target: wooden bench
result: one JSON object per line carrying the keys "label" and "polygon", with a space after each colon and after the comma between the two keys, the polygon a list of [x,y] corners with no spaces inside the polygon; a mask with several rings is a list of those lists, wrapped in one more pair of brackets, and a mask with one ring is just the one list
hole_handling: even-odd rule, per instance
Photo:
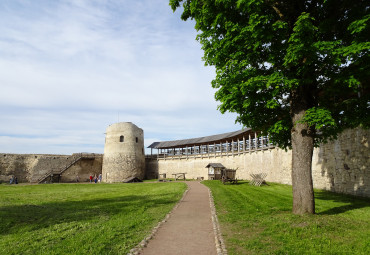
{"label": "wooden bench", "polygon": [[171,174],[175,176],[175,181],[179,179],[183,179],[185,181],[186,180],[185,175],[187,173],[174,173],[176,174]]}

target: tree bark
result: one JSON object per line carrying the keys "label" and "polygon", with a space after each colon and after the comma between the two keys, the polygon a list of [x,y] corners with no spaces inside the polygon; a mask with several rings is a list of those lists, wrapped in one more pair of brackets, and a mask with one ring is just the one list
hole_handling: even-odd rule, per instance
{"label": "tree bark", "polygon": [[299,123],[309,106],[308,105],[310,100],[304,97],[308,95],[301,90],[299,93],[293,93],[292,104],[292,116],[293,126],[291,134],[292,148],[292,178],[293,200],[293,213],[301,215],[306,214],[315,214],[315,206],[313,186],[312,175],[312,159],[314,144],[313,133],[314,131],[305,123]]}

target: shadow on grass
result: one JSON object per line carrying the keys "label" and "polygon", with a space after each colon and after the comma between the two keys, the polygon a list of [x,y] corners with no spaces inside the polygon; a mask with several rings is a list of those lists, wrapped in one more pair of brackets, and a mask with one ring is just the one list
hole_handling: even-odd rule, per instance
{"label": "shadow on grass", "polygon": [[[227,182],[224,184],[225,186],[232,185],[242,185],[250,183],[247,181],[242,180],[238,180],[238,182],[236,183]],[[201,182],[220,182],[218,183],[222,184],[222,181],[220,180],[205,180]]]}
{"label": "shadow on grass", "polygon": [[111,198],[91,200],[56,202],[33,205],[30,204],[17,206],[8,206],[0,207],[0,217],[2,221],[0,225],[0,236],[12,233],[17,233],[26,230],[36,230],[49,227],[57,224],[78,221],[82,221],[99,220],[103,217],[112,217],[117,214],[142,213],[147,207],[155,208],[163,205],[175,203],[177,199],[161,198],[154,195],[130,195]]}
{"label": "shadow on grass", "polygon": [[237,185],[235,186],[248,184],[248,182],[242,182],[238,181],[237,183],[233,183],[227,182],[223,185],[229,186],[227,185],[233,185],[231,186]]}
{"label": "shadow on grass", "polygon": [[345,203],[345,205],[334,207],[319,213],[316,214],[320,215],[334,215],[357,209],[368,207],[370,207],[370,198],[358,197],[354,196],[335,193],[328,191],[322,191],[320,192],[315,192],[315,199],[317,199],[336,202],[339,203]]}

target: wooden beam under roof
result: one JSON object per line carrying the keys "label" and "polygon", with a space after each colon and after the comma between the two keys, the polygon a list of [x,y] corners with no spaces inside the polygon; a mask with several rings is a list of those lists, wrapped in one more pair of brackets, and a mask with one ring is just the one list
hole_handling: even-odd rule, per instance
{"label": "wooden beam under roof", "polygon": [[231,139],[243,139],[243,136],[251,134],[254,137],[256,133],[252,129],[248,128],[241,130],[222,134],[203,137],[180,140],[179,140],[160,142],[155,142],[151,144],[148,148],[164,149],[173,148],[182,148],[188,146],[195,146],[204,145],[212,142],[213,143],[221,143]]}

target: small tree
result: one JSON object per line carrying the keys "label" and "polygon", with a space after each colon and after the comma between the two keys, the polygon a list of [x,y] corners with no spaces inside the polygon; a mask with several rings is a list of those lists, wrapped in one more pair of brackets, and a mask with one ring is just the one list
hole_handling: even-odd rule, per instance
{"label": "small tree", "polygon": [[369,2],[365,0],[207,0],[170,0],[170,5],[174,11],[183,3],[182,20],[194,19],[196,23],[195,28],[198,32],[197,39],[203,46],[205,64],[216,66],[216,76],[211,85],[218,90],[214,97],[220,102],[219,109],[222,113],[228,111],[238,113],[237,122],[270,135],[273,142],[282,148],[292,148],[293,214],[315,213],[312,177],[312,156],[314,146],[333,138],[345,128],[353,128],[361,125],[366,128],[370,127],[369,78],[369,54],[370,49],[369,36]]}

